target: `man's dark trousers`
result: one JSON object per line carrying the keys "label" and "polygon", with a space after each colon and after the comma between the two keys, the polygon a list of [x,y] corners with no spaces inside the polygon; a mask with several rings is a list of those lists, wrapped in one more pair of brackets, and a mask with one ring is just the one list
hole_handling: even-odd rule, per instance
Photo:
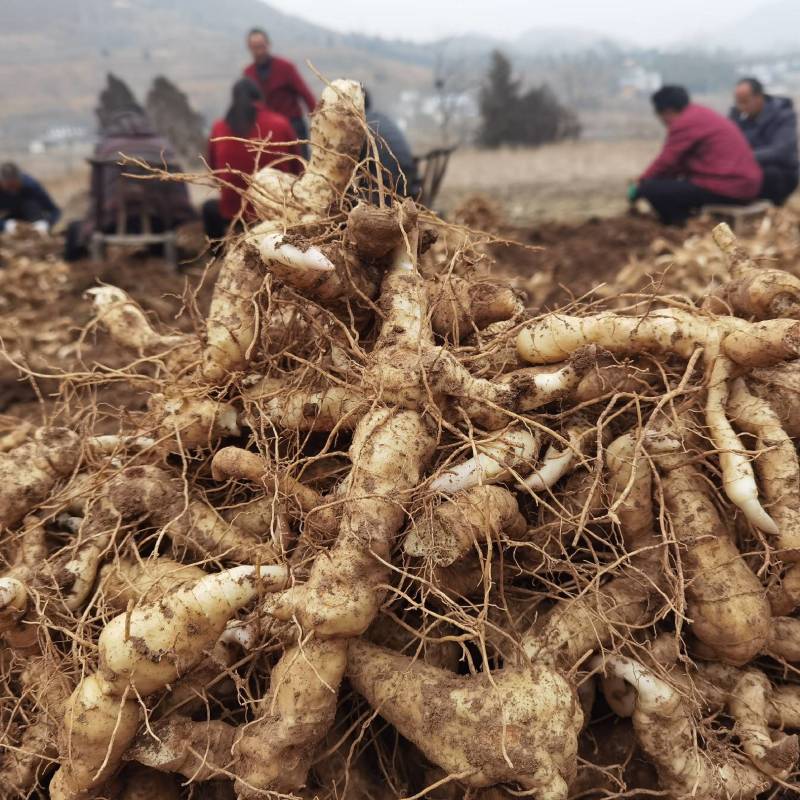
{"label": "man's dark trousers", "polygon": [[764,179],[759,197],[769,200],[774,204],[778,206],[783,205],[788,198],[798,188],[798,174],[792,171],[773,166],[763,166]]}
{"label": "man's dark trousers", "polygon": [[638,187],[636,198],[645,198],[656,212],[661,222],[667,225],[681,225],[693,214],[697,213],[702,206],[708,204],[744,204],[751,202],[752,198],[740,199],[723,196],[685,180],[677,179],[650,179],[641,181]]}

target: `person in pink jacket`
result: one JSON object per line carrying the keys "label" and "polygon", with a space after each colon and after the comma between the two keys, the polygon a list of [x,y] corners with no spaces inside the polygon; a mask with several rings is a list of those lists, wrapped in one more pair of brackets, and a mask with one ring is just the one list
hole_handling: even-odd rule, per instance
{"label": "person in pink jacket", "polygon": [[647,199],[664,224],[680,224],[706,204],[745,204],[758,197],[763,178],[762,172],[744,135],[732,121],[710,109],[690,102],[689,93],[681,86],[664,86],[652,95],[652,101],[655,111],[667,129],[667,138],[659,155],[644,172],[628,194],[631,201],[641,198]]}

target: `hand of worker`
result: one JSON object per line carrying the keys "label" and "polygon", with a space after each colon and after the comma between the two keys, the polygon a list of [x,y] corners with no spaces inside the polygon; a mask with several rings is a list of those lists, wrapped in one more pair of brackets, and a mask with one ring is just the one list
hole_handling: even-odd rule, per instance
{"label": "hand of worker", "polygon": [[627,196],[628,202],[632,204],[636,201],[638,194],[638,183],[630,183],[627,192]]}
{"label": "hand of worker", "polygon": [[14,219],[7,219],[2,229],[3,233],[10,235],[14,234],[17,228],[17,221]]}
{"label": "hand of worker", "polygon": [[36,232],[43,236],[49,235],[49,223],[45,220],[38,220],[33,223],[33,227]]}

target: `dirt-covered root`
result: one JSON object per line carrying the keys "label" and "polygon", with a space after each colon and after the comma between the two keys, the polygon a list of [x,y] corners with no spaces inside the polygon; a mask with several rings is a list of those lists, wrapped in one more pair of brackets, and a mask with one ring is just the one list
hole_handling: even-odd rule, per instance
{"label": "dirt-covered root", "polygon": [[332,245],[318,247],[304,241],[296,234],[268,233],[252,240],[262,261],[267,265],[272,276],[301,294],[326,306],[352,301],[367,304],[376,296],[380,282],[380,274],[377,266],[364,267],[358,258],[343,244],[336,243]]}
{"label": "dirt-covered root", "polygon": [[369,263],[379,262],[391,256],[394,251],[404,243],[409,228],[398,212],[399,205],[375,206],[359,201],[351,210],[348,215],[346,230],[346,243],[362,261]]}
{"label": "dirt-covered root", "polygon": [[238,778],[236,788],[240,797],[249,799],[263,796],[265,786],[277,791],[291,792],[304,785],[318,745],[326,736],[335,718],[339,685],[344,675],[347,655],[347,639],[326,639],[312,638],[301,645],[288,648],[272,672],[269,693],[263,697],[257,708],[260,717],[254,722],[239,730],[233,750],[237,760],[235,772]]}
{"label": "dirt-covered root", "polygon": [[772,691],[772,687],[766,675],[758,669],[748,669],[741,672],[729,696],[728,709],[735,722],[734,731],[740,742],[744,751],[753,762],[766,773],[785,781],[794,770],[800,757],[800,748],[797,735],[787,735],[781,732],[772,730],[769,725]]}
{"label": "dirt-covered root", "polygon": [[216,720],[196,722],[186,717],[175,716],[156,723],[140,735],[125,754],[125,759],[135,761],[161,772],[176,773],[194,781],[201,782],[229,777],[234,764],[232,749],[236,734],[236,728],[222,721]]}
{"label": "dirt-covered root", "polygon": [[159,598],[167,592],[187,582],[195,582],[204,577],[206,573],[199,567],[181,563],[166,557],[159,557],[145,560],[118,559],[104,566],[99,570],[98,587],[102,594],[104,604],[113,611],[121,613],[127,609],[131,603],[147,602]]}
{"label": "dirt-covered root", "polygon": [[314,221],[325,216],[329,208],[337,203],[350,181],[359,158],[365,135],[363,91],[357,81],[335,80],[323,90],[320,102],[312,118],[310,134],[311,156],[304,174],[287,185],[286,173],[267,167],[255,175],[248,192],[248,198],[256,207],[260,219],[269,221],[277,230],[297,222]]}
{"label": "dirt-covered root", "polygon": [[325,89],[311,125],[311,159],[302,177],[293,177],[280,170],[267,168],[254,175],[247,197],[258,210],[262,222],[247,234],[247,239],[227,251],[215,288],[206,326],[206,344],[202,354],[202,375],[213,384],[223,383],[228,376],[245,368],[253,351],[258,327],[257,298],[263,282],[264,259],[254,245],[261,241],[266,247],[266,266],[284,267],[284,277],[307,275],[313,287],[321,280],[327,286],[332,279],[338,288],[342,283],[336,270],[331,270],[319,259],[305,258],[300,266],[286,267],[286,260],[274,259],[284,245],[293,245],[290,240],[273,238],[300,223],[314,223],[324,220],[343,195],[358,162],[365,131],[362,89],[356,82],[338,80]]}
{"label": "dirt-covered root", "polygon": [[607,474],[608,507],[610,515],[618,520],[623,542],[633,564],[640,568],[656,582],[660,582],[664,547],[661,535],[656,529],[652,495],[653,483],[652,467],[645,446],[646,432],[639,427],[613,440],[605,452]]}
{"label": "dirt-covered root", "polygon": [[530,471],[534,464],[540,444],[539,434],[522,427],[512,427],[502,432],[492,434],[485,440],[472,443],[472,449],[477,455],[455,464],[444,466],[430,483],[429,487],[432,491],[449,494],[461,491],[483,484],[499,483],[504,481],[519,480]]}
{"label": "dirt-covered root", "polygon": [[743,378],[733,380],[728,405],[728,413],[738,427],[756,437],[756,449],[755,468],[769,514],[776,524],[778,531],[773,543],[776,555],[782,561],[791,562],[800,560],[800,466],[794,444],[784,429],[777,415],[766,401],[754,396],[749,391]]}
{"label": "dirt-covered root", "polygon": [[66,704],[59,742],[61,767],[54,776],[50,788],[52,800],[80,800],[105,783],[119,767],[122,756],[136,734],[142,715],[141,698],[162,690],[195,665],[220,636],[227,622],[237,610],[252,601],[261,590],[274,590],[284,585],[289,577],[282,567],[237,567],[229,571],[206,576],[194,583],[182,586],[154,602],[142,604],[111,620],[100,634],[98,670],[83,677]]}
{"label": "dirt-covered root", "polygon": [[578,349],[563,365],[555,367],[539,367],[519,369],[506,374],[494,382],[462,379],[463,387],[454,387],[445,382],[440,383],[442,391],[453,396],[466,398],[461,403],[462,410],[473,422],[489,430],[496,430],[508,425],[514,415],[525,414],[566,397],[574,391],[596,362],[595,347]]}
{"label": "dirt-covered root", "polygon": [[761,651],[769,639],[771,616],[765,590],[742,557],[706,491],[702,474],[693,465],[661,459],[660,466],[667,469],[662,479],[663,496],[672,534],[678,544],[686,599],[686,613],[692,633],[721,660],[736,665],[746,664]]}
{"label": "dirt-covered root", "polygon": [[227,250],[214,290],[206,325],[206,343],[202,355],[202,373],[205,379],[213,383],[220,383],[231,373],[245,369],[248,362],[247,354],[253,346],[257,332],[257,317],[255,311],[255,300],[264,280],[257,253],[241,244]]}
{"label": "dirt-covered root", "polygon": [[614,578],[603,585],[587,587],[579,596],[560,600],[542,615],[523,638],[522,645],[524,652],[533,663],[555,662],[568,670],[596,649],[609,647],[617,638],[623,640],[639,629],[653,623],[654,611],[650,606],[654,587],[650,580],[641,575],[633,574]]}
{"label": "dirt-covered root", "polygon": [[349,647],[347,674],[351,684],[383,718],[419,747],[430,760],[465,785],[479,787],[508,782],[517,784],[543,800],[566,800],[576,770],[577,738],[584,717],[574,689],[557,670],[540,664],[467,677],[459,676],[360,640],[352,640]]}
{"label": "dirt-covered root", "polygon": [[477,330],[482,330],[492,324],[520,317],[524,307],[517,294],[510,288],[485,280],[470,280],[454,274],[430,278],[427,282],[431,305],[431,324],[434,332],[457,343]]}
{"label": "dirt-covered root", "polygon": [[521,330],[517,339],[518,355],[531,364],[557,363],[565,360],[578,348],[594,344],[615,355],[629,355],[643,353],[662,355],[671,354],[688,359],[697,348],[721,343],[721,352],[735,363],[747,367],[771,366],[800,356],[800,323],[794,320],[777,319],[753,323],[734,317],[713,315],[673,308],[653,309],[641,316],[605,312],[583,317],[554,313],[543,316]]}
{"label": "dirt-covered root", "polygon": [[383,593],[379,587],[386,579],[392,539],[402,525],[405,511],[402,504],[404,495],[420,483],[423,471],[433,452],[434,441],[424,420],[416,412],[379,409],[366,416],[356,429],[350,451],[353,466],[342,501],[343,512],[337,540],[327,557],[315,561],[308,581],[272,598],[267,607],[268,612],[282,620],[296,619],[304,630],[323,637],[350,637],[362,634],[375,616]]}
{"label": "dirt-covered root", "polygon": [[767,595],[773,616],[779,617],[791,615],[794,610],[800,606],[800,567],[796,564],[792,564],[788,569],[772,576],[772,580],[768,586]]}
{"label": "dirt-covered root", "polygon": [[179,454],[184,452],[210,449],[225,437],[236,437],[240,435],[237,410],[231,403],[208,396],[196,388],[177,388],[174,383],[166,392],[153,394],[148,401],[148,407],[154,420],[157,433],[164,439],[164,443],[171,451]]}
{"label": "dirt-covered root", "polygon": [[792,437],[800,437],[800,360],[771,367],[751,370],[747,378],[747,385],[750,392],[768,403],[779,419],[787,434]]}
{"label": "dirt-covered root", "polygon": [[48,559],[44,525],[38,517],[29,514],[24,520],[23,527],[17,536],[15,548],[8,567],[0,576],[0,634],[6,645],[18,653],[35,654],[39,652],[38,641],[39,627],[32,594],[42,589],[49,591],[52,587],[53,571]]}
{"label": "dirt-covered root", "polygon": [[571,473],[576,466],[593,451],[597,438],[597,431],[594,425],[581,415],[577,415],[565,426],[564,437],[567,441],[566,446],[560,442],[549,445],[542,458],[538,467],[517,486],[521,491],[540,492],[547,491],[557,484],[563,477]]}
{"label": "dirt-covered root", "polygon": [[58,755],[53,738],[53,730],[45,718],[41,717],[30,722],[23,732],[20,740],[13,745],[4,747],[5,751],[0,759],[0,791],[4,798],[27,798],[42,779],[47,768]]}
{"label": "dirt-covered root", "polygon": [[174,374],[187,367],[199,357],[199,342],[191,336],[180,334],[161,334],[152,325],[142,310],[128,294],[117,287],[105,285],[89,289],[86,294],[92,299],[96,322],[107,330],[113,341],[121,347],[132,350],[144,356],[159,356],[170,372]]}
{"label": "dirt-covered root", "polygon": [[377,409],[361,419],[349,451],[353,467],[347,480],[338,539],[327,555],[314,561],[308,581],[281,594],[264,604],[266,612],[282,620],[296,620],[303,634],[302,644],[286,652],[271,675],[270,692],[261,705],[262,718],[246,728],[236,745],[242,761],[238,773],[242,787],[293,789],[303,785],[313,748],[326,734],[335,714],[337,690],[343,677],[347,640],[364,632],[375,617],[385,592],[393,538],[404,521],[404,495],[419,484],[434,447],[434,440],[423,419],[416,412]]}
{"label": "dirt-covered root", "polygon": [[[202,558],[238,563],[274,564],[283,560],[282,554],[268,537],[254,535],[223,519],[212,506],[188,492],[182,480],[157,466],[134,466],[122,470],[105,484],[99,497],[87,509],[77,536],[71,548],[72,557],[64,563],[63,572],[70,577],[69,586],[65,586],[65,602],[69,608],[76,609],[82,606],[94,586],[97,573],[121,525],[147,521],[169,539],[175,552],[181,554],[189,552]],[[150,579],[161,584],[166,574],[172,572],[174,578],[187,579],[190,575],[186,567],[164,560],[141,561],[141,570],[126,571],[124,563],[117,566],[117,581],[129,581],[128,588],[118,585],[112,589],[125,595],[136,591]]]}
{"label": "dirt-covered root", "polygon": [[646,665],[617,653],[605,656],[597,656],[593,666],[630,684],[637,691],[632,720],[639,745],[657,769],[661,788],[672,796],[679,797],[690,796],[703,800],[719,800],[726,798],[749,800],[769,788],[773,781],[756,766],[737,759],[734,752],[703,752],[698,746],[698,733],[691,701],[678,689],[673,687]]}
{"label": "dirt-covered root", "polygon": [[0,527],[12,527],[21,521],[23,517],[46,499],[58,480],[66,477],[77,466],[81,452],[81,440],[77,434],[65,428],[39,428],[32,439],[0,455]]}
{"label": "dirt-covered root", "polygon": [[405,538],[403,548],[408,555],[425,558],[427,562],[439,567],[448,567],[470,553],[485,551],[490,543],[499,542],[504,532],[513,537],[522,537],[527,527],[527,521],[519,512],[516,497],[506,489],[498,486],[478,486],[448,498],[431,513],[425,513],[415,520]]}
{"label": "dirt-covered root", "polygon": [[769,718],[770,727],[792,730],[800,730],[800,688],[796,685],[783,685],[774,687],[770,701]]}
{"label": "dirt-covered root", "polygon": [[800,318],[800,279],[784,270],[756,266],[745,248],[739,245],[733,233],[727,224],[720,224],[713,231],[713,238],[727,258],[732,278],[706,300],[706,307],[718,313],[732,313],[739,316],[761,320],[779,318]]}
{"label": "dirt-covered root", "polygon": [[263,419],[283,430],[310,431],[331,431],[335,429],[352,430],[369,407],[370,401],[358,387],[346,386],[334,386],[323,389],[288,389],[280,385],[268,385],[263,381],[245,390],[244,396],[258,404],[260,415]]}
{"label": "dirt-covered root", "polygon": [[236,447],[226,447],[217,451],[211,463],[212,474],[215,480],[221,481],[230,478],[247,481],[263,487],[268,492],[276,491],[287,500],[288,514],[298,520],[302,521],[312,537],[328,538],[336,534],[339,524],[339,514],[334,506],[326,504],[326,499],[311,487],[275,468],[268,459],[258,454]]}
{"label": "dirt-covered root", "polygon": [[800,663],[800,619],[786,616],[773,616],[772,621],[770,638],[765,649],[768,654],[780,660],[796,664]]}
{"label": "dirt-covered root", "polygon": [[653,393],[653,386],[656,382],[656,377],[647,365],[634,360],[618,363],[605,356],[600,350],[596,361],[582,379],[568,398],[574,404],[592,403],[604,398],[612,397],[616,394],[629,394],[645,395]]}

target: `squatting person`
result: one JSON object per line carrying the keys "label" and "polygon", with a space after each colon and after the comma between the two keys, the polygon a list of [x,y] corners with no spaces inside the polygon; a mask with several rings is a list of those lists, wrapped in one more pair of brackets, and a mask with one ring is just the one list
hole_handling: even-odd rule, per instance
{"label": "squatting person", "polygon": [[647,199],[664,224],[680,224],[706,204],[747,204],[757,197],[762,185],[762,172],[746,139],[735,123],[709,108],[690,102],[689,94],[684,87],[668,85],[655,92],[651,97],[655,112],[667,129],[667,136],[661,152],[641,176],[628,195],[631,201],[641,198]]}
{"label": "squatting person", "polygon": [[31,223],[35,229],[45,235],[60,217],[60,210],[43,186],[34,178],[22,172],[16,164],[9,162],[0,165],[0,232],[13,233],[18,222]]}
{"label": "squatting person", "polygon": [[781,206],[797,187],[799,178],[797,118],[792,99],[766,94],[761,82],[754,78],[744,78],[737,83],[734,93],[734,105],[729,116],[739,127],[747,139],[763,172],[764,178],[759,196]]}

